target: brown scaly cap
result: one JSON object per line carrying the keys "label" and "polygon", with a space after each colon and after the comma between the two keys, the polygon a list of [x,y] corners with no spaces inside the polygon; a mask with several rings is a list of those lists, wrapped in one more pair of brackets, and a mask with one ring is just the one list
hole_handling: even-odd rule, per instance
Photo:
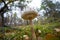
{"label": "brown scaly cap", "polygon": [[31,11],[24,12],[21,17],[26,20],[31,20],[35,18],[38,14],[36,11],[31,10]]}

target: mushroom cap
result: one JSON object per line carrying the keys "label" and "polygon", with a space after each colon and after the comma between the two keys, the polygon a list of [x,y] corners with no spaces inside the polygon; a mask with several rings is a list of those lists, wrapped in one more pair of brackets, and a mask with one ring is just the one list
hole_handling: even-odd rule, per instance
{"label": "mushroom cap", "polygon": [[30,20],[34,19],[37,15],[37,12],[32,10],[31,11],[27,11],[23,13],[21,17],[26,20]]}

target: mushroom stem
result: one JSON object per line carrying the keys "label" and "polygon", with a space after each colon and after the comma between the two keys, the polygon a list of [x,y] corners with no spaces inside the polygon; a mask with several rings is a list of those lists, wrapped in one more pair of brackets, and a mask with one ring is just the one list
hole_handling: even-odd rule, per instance
{"label": "mushroom stem", "polygon": [[32,39],[31,37],[32,40],[36,40],[36,37],[35,32],[33,27],[32,20],[30,20],[30,29],[32,34],[31,35]]}

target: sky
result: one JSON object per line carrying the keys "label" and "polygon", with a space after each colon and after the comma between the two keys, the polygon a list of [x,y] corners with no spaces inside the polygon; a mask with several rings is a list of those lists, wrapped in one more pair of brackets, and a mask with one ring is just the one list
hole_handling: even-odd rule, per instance
{"label": "sky", "polygon": [[[34,8],[34,9],[42,7],[41,6],[41,1],[43,0],[32,0],[32,2],[26,5],[30,8]],[[19,18],[20,16],[21,18],[21,12],[20,8],[17,7],[15,11],[13,6],[12,10],[13,8],[12,12],[15,13],[16,12]],[[42,15],[43,15],[42,12],[42,11],[38,13]],[[60,2],[60,0],[54,0],[55,1],[53,2],[58,1]],[[16,3],[17,3],[17,2],[16,1]],[[6,15],[5,14],[5,16],[6,16]]]}
{"label": "sky", "polygon": [[[35,8],[33,9],[40,8],[41,2],[41,0],[32,0],[32,2],[26,5],[30,8]],[[13,8],[12,12],[15,13],[16,12],[19,18],[21,16],[21,12],[20,8],[16,8],[16,9],[15,11],[13,6],[12,10]],[[15,3],[17,3],[16,1]],[[6,16],[6,15],[5,14],[5,16]]]}
{"label": "sky", "polygon": [[32,2],[28,4],[29,7],[36,8],[40,8],[41,2],[41,0],[32,0]]}
{"label": "sky", "polygon": [[37,9],[35,8],[40,8],[41,2],[41,0],[32,0],[32,2],[26,5],[29,7],[26,9],[30,8],[33,9],[31,8]]}

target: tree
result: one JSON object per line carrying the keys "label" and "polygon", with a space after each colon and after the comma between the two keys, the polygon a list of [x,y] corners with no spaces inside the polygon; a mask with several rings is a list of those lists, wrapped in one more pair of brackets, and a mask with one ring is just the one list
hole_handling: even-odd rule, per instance
{"label": "tree", "polygon": [[[24,6],[24,2],[27,0],[0,0],[0,6],[1,6],[3,2],[3,7],[0,8],[0,15],[2,18],[2,26],[4,26],[4,13],[8,12],[6,11],[11,11],[13,9],[9,8],[9,7],[13,6],[21,8],[22,11],[23,7],[27,6],[25,4]],[[16,5],[15,3],[15,5],[13,4],[15,1],[19,1],[19,4]],[[8,2],[7,3],[7,1],[8,1]],[[23,5],[22,3],[23,2]],[[11,6],[8,6],[9,5]]]}
{"label": "tree", "polygon": [[16,27],[16,24],[17,14],[15,13],[13,17],[14,24]]}
{"label": "tree", "polygon": [[10,17],[8,13],[6,13],[6,17],[4,17],[4,24],[5,26],[9,26],[9,20],[10,22],[9,17]]}
{"label": "tree", "polygon": [[60,13],[59,15],[60,11],[60,2],[53,3],[53,1],[49,0],[44,0],[42,1],[41,10],[42,8],[45,12],[44,11],[44,16],[48,17],[46,18],[50,20],[50,22],[53,21],[59,20],[60,15],[59,17]]}
{"label": "tree", "polygon": [[[0,9],[0,16],[2,17],[2,26],[4,26],[4,14],[7,10],[10,10],[8,9],[8,4],[14,1],[13,0],[0,0],[0,5],[2,3],[5,5],[3,7],[1,7],[1,9]],[[8,3],[6,3],[5,1],[8,1]],[[14,0],[15,1],[15,0]]]}

